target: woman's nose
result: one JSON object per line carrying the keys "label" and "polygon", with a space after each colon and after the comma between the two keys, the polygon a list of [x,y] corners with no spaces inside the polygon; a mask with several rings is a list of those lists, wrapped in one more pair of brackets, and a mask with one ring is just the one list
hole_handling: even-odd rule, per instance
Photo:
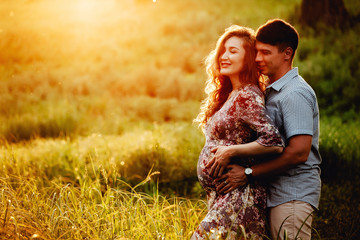
{"label": "woman's nose", "polygon": [[230,59],[229,58],[226,52],[222,54],[221,57],[222,60],[226,59]]}

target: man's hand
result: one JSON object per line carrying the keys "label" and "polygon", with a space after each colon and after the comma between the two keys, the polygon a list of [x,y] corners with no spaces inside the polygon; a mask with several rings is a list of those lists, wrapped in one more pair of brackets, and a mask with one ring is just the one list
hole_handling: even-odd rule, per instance
{"label": "man's hand", "polygon": [[210,175],[216,178],[216,177],[220,177],[228,165],[230,161],[231,155],[229,149],[231,149],[227,146],[219,146],[214,148],[210,151],[213,153],[215,153],[213,157],[208,163],[206,166],[207,167],[211,167],[210,171]]}
{"label": "man's hand", "polygon": [[221,184],[216,188],[217,192],[226,194],[227,193],[232,191],[235,189],[245,185],[246,184],[248,179],[247,178],[245,174],[245,168],[235,164],[233,165],[229,165],[227,169],[228,169],[228,172],[217,179],[216,180],[217,183],[221,182]]}

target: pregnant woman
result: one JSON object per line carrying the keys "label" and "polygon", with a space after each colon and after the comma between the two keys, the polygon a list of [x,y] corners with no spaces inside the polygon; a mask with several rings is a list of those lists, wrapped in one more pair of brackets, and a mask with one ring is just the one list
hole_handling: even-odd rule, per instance
{"label": "pregnant woman", "polygon": [[[252,239],[262,239],[265,233],[266,188],[264,183],[257,181],[251,181],[250,172],[247,184],[243,187],[233,187],[237,185],[222,181],[218,176],[231,170],[232,163],[246,167],[250,167],[268,155],[281,153],[283,148],[283,142],[276,127],[271,123],[265,111],[264,95],[260,89],[260,75],[255,65],[255,39],[253,29],[234,25],[226,29],[217,42],[216,48],[210,53],[206,60],[206,69],[209,77],[206,88],[207,98],[204,102],[199,115],[196,120],[202,128],[207,140],[198,160],[197,172],[200,183],[207,193],[208,205],[208,213],[192,236],[192,240],[201,239],[240,239],[242,231],[246,231],[246,237]],[[251,155],[260,156],[256,158],[248,156],[235,157],[237,147],[255,140],[256,145]],[[227,153],[228,159],[215,159],[219,150]],[[227,190],[223,194],[216,190],[220,188]],[[222,164],[213,164],[216,160]]]}

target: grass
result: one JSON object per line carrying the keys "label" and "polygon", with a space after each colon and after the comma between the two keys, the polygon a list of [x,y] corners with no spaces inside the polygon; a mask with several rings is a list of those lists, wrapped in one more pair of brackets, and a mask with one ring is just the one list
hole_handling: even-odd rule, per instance
{"label": "grass", "polygon": [[8,176],[0,179],[2,191],[0,204],[1,208],[1,215],[0,239],[136,239],[188,239],[197,225],[206,208],[205,203],[201,201],[182,198],[164,198],[155,191],[152,195],[136,192],[136,187],[132,188],[128,186],[129,190],[111,189],[104,190],[100,183],[100,178],[93,181],[86,180],[77,187],[70,184],[60,185],[53,182],[46,188],[37,188],[36,179],[25,179]]}
{"label": "grass", "polygon": [[[144,122],[128,128],[120,135],[108,135],[94,134],[87,136],[72,138],[36,138],[30,141],[10,144],[4,143],[0,151],[1,198],[0,227],[2,225],[1,236],[16,236],[20,239],[25,239],[37,234],[39,239],[78,239],[82,238],[95,239],[114,239],[123,238],[138,239],[142,236],[149,239],[188,239],[206,213],[205,195],[196,178],[196,162],[204,140],[202,133],[195,126],[184,122],[158,123]],[[359,215],[354,209],[359,209],[359,191],[356,186],[360,181],[356,174],[358,167],[356,160],[359,153],[357,148],[348,148],[349,144],[357,140],[359,133],[357,128],[348,129],[350,125],[341,123],[336,119],[323,119],[322,124],[321,142],[323,159],[322,169],[323,186],[319,212],[314,217],[314,239],[355,239],[359,234],[357,227],[360,222]],[[337,150],[329,153],[329,149],[339,149],[340,145],[348,151]],[[346,163],[351,169],[339,168]],[[330,174],[335,167],[338,174]],[[335,225],[334,232],[328,228]],[[344,161],[340,165],[335,159]]]}
{"label": "grass", "polygon": [[29,177],[38,176],[46,182],[59,177],[66,179],[72,183],[78,182],[77,178],[86,173],[92,173],[93,168],[105,169],[108,174],[135,184],[144,179],[147,175],[151,168],[161,172],[160,184],[178,183],[172,187],[176,189],[181,187],[183,195],[187,195],[192,189],[184,189],[184,182],[192,183],[196,180],[196,161],[204,140],[200,130],[188,123],[165,123],[161,124],[145,123],[143,125],[135,126],[120,135],[109,135],[93,134],[85,137],[48,139],[37,138],[31,141],[15,144],[6,144],[1,147],[0,161],[4,163],[1,172],[4,175],[29,176]]}
{"label": "grass", "polygon": [[349,121],[343,120],[338,117],[323,117],[321,121],[321,125],[320,150],[323,158],[322,169],[323,170],[322,177],[328,181],[335,181],[343,179],[347,179],[349,180],[356,176],[360,165],[359,158],[360,160],[360,149],[357,147],[360,142],[359,128],[358,130],[359,119],[351,120]]}
{"label": "grass", "polygon": [[[158,186],[174,180],[178,182],[178,190],[191,192],[191,184],[188,190],[179,187],[181,182],[183,187],[189,172],[195,175],[195,165],[191,161],[200,150],[190,143],[188,138],[180,135],[187,131],[192,140],[196,139],[196,128],[178,123],[177,125],[167,124],[161,126],[149,124],[124,133],[120,136],[105,136],[97,134],[72,140],[68,139],[46,139],[36,138],[31,141],[3,146],[1,150],[1,186],[0,239],[171,239],[188,239],[206,209],[205,203],[200,200],[193,200],[180,197],[173,197],[175,188],[165,197],[158,192]],[[148,174],[152,167],[161,171],[161,179],[158,171]]]}
{"label": "grass", "polygon": [[[188,239],[206,212],[206,205],[204,201],[178,196],[190,194],[194,191],[201,191],[197,183],[194,160],[202,146],[191,141],[202,142],[202,135],[191,125],[183,123],[161,125],[144,123],[144,125],[134,127],[133,131],[127,131],[120,135],[106,135],[94,134],[86,137],[49,139],[36,138],[31,141],[14,144],[4,144],[1,149],[1,166],[0,221],[1,225],[0,239],[157,239]],[[157,170],[149,174],[152,168]]]}

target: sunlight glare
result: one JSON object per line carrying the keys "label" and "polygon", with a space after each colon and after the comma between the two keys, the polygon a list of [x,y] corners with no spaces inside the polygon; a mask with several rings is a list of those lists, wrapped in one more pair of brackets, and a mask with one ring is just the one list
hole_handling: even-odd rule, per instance
{"label": "sunlight glare", "polygon": [[110,10],[114,7],[116,1],[112,0],[107,0],[103,1],[97,0],[76,0],[73,4],[73,11],[74,17],[81,21],[90,23],[94,23],[98,21],[102,17]]}

